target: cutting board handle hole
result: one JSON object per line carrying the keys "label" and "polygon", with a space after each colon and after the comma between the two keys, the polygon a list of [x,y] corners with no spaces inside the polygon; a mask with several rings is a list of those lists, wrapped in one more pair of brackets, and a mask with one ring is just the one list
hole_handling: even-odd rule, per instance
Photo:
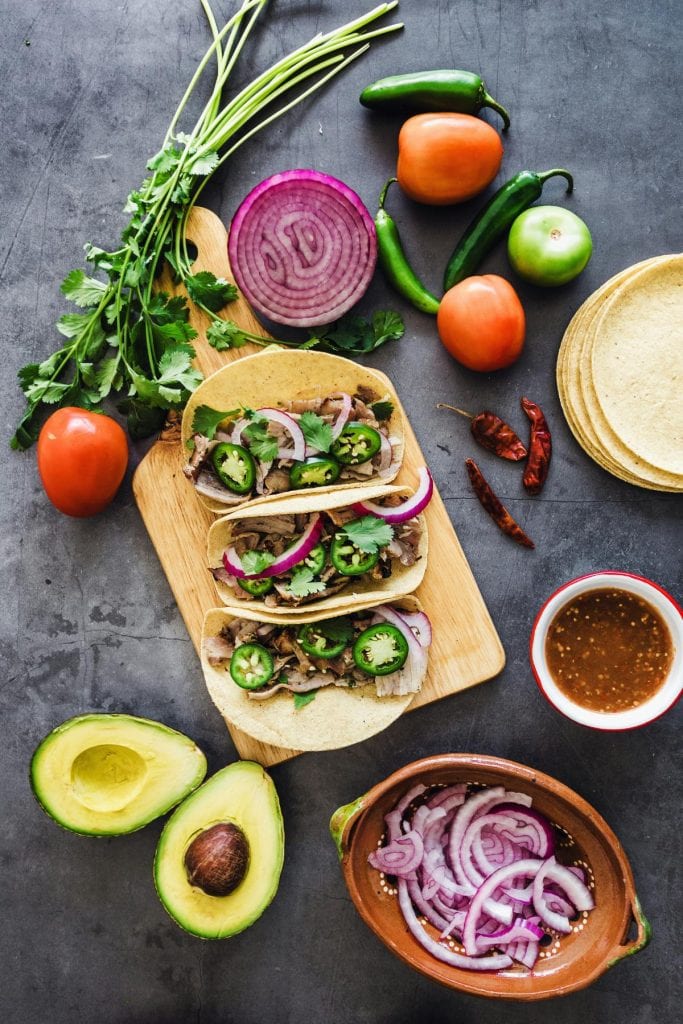
{"label": "cutting board handle hole", "polygon": [[198,254],[198,249],[195,243],[188,238],[187,241],[187,250],[190,261],[193,263],[197,260]]}

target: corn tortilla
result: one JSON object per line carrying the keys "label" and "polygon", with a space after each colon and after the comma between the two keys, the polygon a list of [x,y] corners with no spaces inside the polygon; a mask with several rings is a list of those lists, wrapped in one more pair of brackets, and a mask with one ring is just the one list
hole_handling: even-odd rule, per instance
{"label": "corn tortilla", "polygon": [[[404,452],[404,426],[398,398],[393,388],[384,376],[345,358],[320,352],[281,349],[261,352],[240,359],[227,365],[207,378],[192,395],[183,413],[181,458],[184,466],[188,458],[187,442],[191,437],[195,410],[203,404],[217,410],[229,411],[239,407],[256,409],[266,407],[277,408],[296,398],[325,397],[339,390],[352,394],[361,387],[373,390],[379,399],[385,398],[393,403],[394,410],[387,422],[388,434],[398,440],[392,471],[381,479],[376,476],[368,478],[367,483],[389,483],[399,472]],[[198,493],[199,500],[214,513],[221,514],[238,506],[227,505]],[[342,490],[365,485],[366,481],[352,481],[315,488],[316,493]],[[246,498],[238,507],[242,509],[257,504],[261,505],[280,498],[280,494]],[[308,489],[285,494],[307,494],[312,492]]]}
{"label": "corn tortilla", "polygon": [[[339,593],[294,608],[284,604],[279,608],[271,608],[261,600],[241,600],[235,597],[227,584],[215,581],[219,598],[227,606],[240,612],[246,607],[261,612],[298,619],[315,611],[321,618],[325,613],[358,607],[359,601],[366,605],[388,602],[413,592],[423,579],[427,563],[428,539],[425,517],[423,513],[418,517],[422,528],[417,561],[411,566],[404,566],[394,559],[392,575],[381,582],[350,577],[348,586]],[[345,508],[356,502],[374,500],[396,493],[408,496],[410,489],[395,485],[358,486],[352,491],[345,490],[320,493],[321,489],[307,495],[278,496],[267,504],[239,508],[215,521],[210,528],[207,540],[208,567],[221,566],[223,552],[230,547],[234,521],[248,518],[313,512]]]}
{"label": "corn tortilla", "polygon": [[[262,742],[297,751],[318,751],[343,747],[362,741],[384,729],[399,717],[412,701],[416,694],[377,698],[374,682],[370,680],[368,685],[351,689],[332,686],[321,688],[312,702],[297,711],[291,693],[280,692],[263,701],[252,700],[232,681],[228,668],[210,665],[203,652],[204,638],[217,635],[224,626],[236,617],[285,624],[300,624],[339,614],[337,612],[323,616],[310,613],[296,618],[257,612],[251,609],[219,609],[208,610],[203,623],[201,663],[206,684],[212,700],[229,726],[236,728]],[[391,603],[410,611],[418,611],[422,608],[416,598],[406,597]],[[352,610],[361,611],[367,606],[360,601]]]}

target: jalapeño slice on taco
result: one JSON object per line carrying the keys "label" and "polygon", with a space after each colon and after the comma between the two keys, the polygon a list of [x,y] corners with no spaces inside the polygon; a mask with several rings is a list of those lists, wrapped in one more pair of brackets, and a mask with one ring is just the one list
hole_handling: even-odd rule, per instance
{"label": "jalape\u00f1o slice on taco", "polygon": [[384,377],[344,359],[319,353],[276,351],[242,359],[219,371],[202,384],[193,395],[183,416],[184,474],[192,482],[202,501],[214,511],[224,512],[232,507],[286,493],[335,488],[371,481],[389,482],[399,470],[403,454],[403,430],[395,394]]}
{"label": "jalape\u00f1o slice on taco", "polygon": [[415,598],[407,597],[388,604],[350,611],[333,617],[297,619],[220,609],[207,612],[202,635],[201,660],[209,692],[227,722],[264,741],[296,749],[319,750],[354,743],[384,728],[400,714],[421,688],[426,673],[432,626]]}
{"label": "jalape\u00f1o slice on taco", "polygon": [[426,526],[421,512],[431,496],[431,478],[426,469],[420,471],[423,482],[413,496],[405,498],[405,489],[389,486],[312,496],[308,499],[290,497],[256,508],[237,511],[215,522],[209,531],[208,548],[209,565],[222,601],[229,606],[259,607],[266,611],[298,614],[298,609],[310,605],[323,609],[355,605],[359,594],[376,602],[411,592],[417,587],[425,572],[427,543]]}

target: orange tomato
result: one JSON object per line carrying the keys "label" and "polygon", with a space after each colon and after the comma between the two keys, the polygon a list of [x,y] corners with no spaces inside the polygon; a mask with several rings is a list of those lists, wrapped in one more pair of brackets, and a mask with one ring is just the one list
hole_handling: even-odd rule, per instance
{"label": "orange tomato", "polygon": [[401,127],[398,143],[399,150],[396,176],[403,190],[412,200],[431,205],[444,205],[462,202],[478,194],[490,184],[498,172],[503,154],[503,148],[499,135],[490,125],[476,117],[455,113],[426,113],[411,117]]}
{"label": "orange tomato", "polygon": [[440,339],[447,350],[463,365],[474,370],[486,372],[503,368],[512,364],[521,354],[525,336],[525,314],[521,303],[514,289],[506,279],[496,275],[469,277],[457,284],[444,295],[437,314],[437,327]]}
{"label": "orange tomato", "polygon": [[37,460],[40,477],[48,498],[58,510],[70,516],[84,517],[98,514],[110,503],[119,488],[127,467],[128,450],[125,432],[116,421],[104,415],[73,407],[57,409],[47,420],[40,431],[37,449]]}

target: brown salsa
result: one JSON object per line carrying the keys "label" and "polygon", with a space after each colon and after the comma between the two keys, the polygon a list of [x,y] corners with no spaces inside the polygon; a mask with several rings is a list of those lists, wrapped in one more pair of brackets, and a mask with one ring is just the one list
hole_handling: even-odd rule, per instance
{"label": "brown salsa", "polygon": [[606,588],[590,590],[577,596],[561,609],[550,623],[546,641],[546,659],[549,670],[558,688],[572,701],[592,711],[608,713],[622,712],[641,704],[653,696],[665,681],[673,658],[673,644],[669,630],[659,613],[647,602],[635,594],[619,589]]}

